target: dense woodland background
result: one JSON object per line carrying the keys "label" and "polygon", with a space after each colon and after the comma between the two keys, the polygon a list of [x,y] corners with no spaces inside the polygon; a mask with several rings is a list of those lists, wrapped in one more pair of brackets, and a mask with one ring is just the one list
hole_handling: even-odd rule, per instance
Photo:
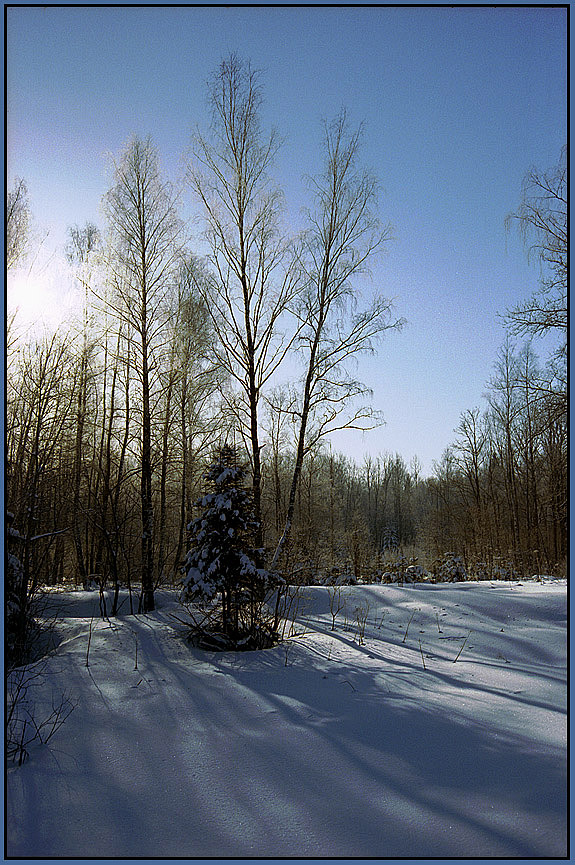
{"label": "dense woodland background", "polygon": [[[159,155],[150,139],[133,138],[116,160],[114,182],[105,199],[106,226],[70,227],[67,253],[84,299],[82,319],[45,336],[23,337],[16,314],[7,329],[7,500],[11,579],[7,593],[18,606],[41,585],[137,585],[142,611],[153,609],[154,587],[178,583],[188,546],[187,527],[195,517],[214,449],[227,442],[237,447],[248,465],[252,497],[261,524],[255,544],[264,548],[266,563],[294,582],[348,576],[371,581],[416,564],[429,571],[448,553],[461,557],[469,576],[487,577],[565,572],[567,540],[566,284],[567,280],[566,177],[565,152],[552,170],[529,172],[510,221],[525,232],[526,246],[541,263],[540,287],[522,307],[508,312],[509,337],[495,360],[483,407],[465,410],[453,438],[428,478],[396,453],[355,462],[329,448],[329,431],[343,427],[363,429],[379,423],[365,388],[353,378],[353,358],[363,351],[375,352],[386,331],[402,327],[389,301],[375,294],[362,301],[357,280],[386,241],[389,230],[376,219],[376,181],[360,164],[360,133],[350,129],[344,113],[325,126],[324,172],[310,182],[314,203],[298,236],[287,237],[281,221],[281,193],[271,179],[278,139],[260,126],[261,80],[248,64],[233,57],[221,64],[210,83],[213,128],[195,140],[185,195],[193,194],[204,213],[206,255],[190,248],[174,188],[161,174]],[[30,253],[30,215],[25,181],[18,179],[8,195],[8,268]],[[556,333],[558,350],[545,362],[536,355],[537,336]]]}

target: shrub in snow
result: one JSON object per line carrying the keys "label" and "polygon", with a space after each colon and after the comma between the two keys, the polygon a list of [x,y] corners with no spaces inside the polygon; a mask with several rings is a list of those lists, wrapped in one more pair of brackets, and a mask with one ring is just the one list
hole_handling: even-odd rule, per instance
{"label": "shrub in snow", "polygon": [[515,567],[514,562],[500,558],[495,558],[492,564],[484,562],[477,562],[471,569],[472,578],[479,580],[516,580],[520,579],[519,574]]}
{"label": "shrub in snow", "polygon": [[322,583],[320,557],[311,555],[302,545],[299,550],[299,558],[287,565],[285,571],[290,585],[314,585]]}
{"label": "shrub in snow", "polygon": [[520,579],[519,574],[514,565],[513,562],[500,559],[495,559],[492,569],[491,575],[491,579],[498,580],[503,580],[507,581]]}
{"label": "shrub in snow", "polygon": [[348,585],[352,586],[353,585],[357,585],[358,581],[355,576],[349,573],[345,573],[340,575],[337,579],[335,584],[339,586]]}
{"label": "shrub in snow", "polygon": [[409,564],[408,559],[404,556],[400,556],[390,561],[386,562],[386,572],[383,576],[388,582],[397,582],[401,583],[405,582],[405,575]]}
{"label": "shrub in snow", "polygon": [[76,706],[65,694],[58,702],[53,694],[51,710],[40,715],[30,695],[36,685],[42,682],[42,665],[35,664],[14,669],[8,674],[6,682],[5,721],[5,755],[8,761],[21,766],[29,756],[29,749],[32,743],[46,744],[64,723]]}
{"label": "shrub in snow", "polygon": [[53,704],[51,714],[39,720],[35,707],[28,694],[29,687],[39,676],[37,663],[30,664],[43,649],[41,644],[34,646],[37,637],[43,637],[34,618],[34,599],[28,591],[23,564],[20,558],[20,547],[25,540],[14,526],[14,514],[6,512],[6,553],[4,578],[5,600],[5,755],[8,761],[21,765],[28,758],[28,750],[32,742],[37,741],[45,744],[64,722],[74,707],[66,697],[57,705]]}
{"label": "shrub in snow", "polygon": [[492,578],[491,569],[487,563],[483,562],[477,562],[473,567],[472,572],[473,578],[480,581],[484,580],[488,580]]}
{"label": "shrub in snow", "polygon": [[334,568],[334,571],[322,580],[321,580],[319,584],[330,586],[335,586],[356,585],[357,581],[355,577],[348,573],[341,573]]}
{"label": "shrub in snow", "polygon": [[194,603],[201,608],[200,625],[195,617],[190,637],[196,644],[212,648],[261,648],[274,642],[274,628],[266,611],[265,601],[280,581],[261,566],[264,551],[253,546],[256,527],[251,492],[244,487],[245,467],[240,465],[236,449],[226,445],[217,452],[215,460],[205,477],[208,487],[206,494],[196,503],[201,511],[200,516],[189,525],[191,548],[186,558],[183,581],[183,602]]}
{"label": "shrub in snow", "polygon": [[388,582],[408,583],[421,582],[428,579],[429,575],[425,569],[417,564],[417,558],[414,557],[409,559],[403,555],[398,557],[394,560],[386,563],[387,571],[382,575],[381,582]]}
{"label": "shrub in snow", "polygon": [[421,566],[415,563],[409,565],[406,571],[406,581],[411,582],[422,582],[428,579],[428,574],[426,570]]}
{"label": "shrub in snow", "polygon": [[434,577],[437,582],[448,582],[463,581],[467,580],[467,572],[462,558],[453,553],[449,552],[444,554],[442,559],[436,560],[432,566],[432,570]]}

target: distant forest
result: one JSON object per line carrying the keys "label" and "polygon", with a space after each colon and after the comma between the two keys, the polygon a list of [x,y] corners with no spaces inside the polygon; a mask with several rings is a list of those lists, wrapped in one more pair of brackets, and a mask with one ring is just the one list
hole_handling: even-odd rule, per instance
{"label": "distant forest", "polygon": [[[322,172],[311,180],[314,202],[298,235],[287,237],[281,221],[282,196],[270,176],[280,140],[263,130],[261,79],[249,64],[233,56],[222,63],[211,79],[212,128],[196,138],[186,180],[203,212],[207,255],[200,257],[190,248],[175,189],[162,175],[158,153],[151,139],[133,138],[117,158],[113,183],[104,200],[106,227],[70,227],[66,253],[84,297],[82,318],[52,335],[26,339],[19,334],[17,315],[7,325],[7,410],[8,598],[21,605],[42,585],[138,585],[142,611],[153,609],[155,587],[177,584],[189,545],[188,533],[215,449],[228,442],[243,454],[257,521],[254,543],[265,550],[266,565],[295,583],[348,576],[370,581],[417,566],[431,572],[449,553],[460,558],[469,576],[490,577],[565,572],[567,544],[567,386],[566,382],[567,202],[565,151],[553,170],[528,174],[513,216],[542,267],[539,289],[521,306],[506,313],[510,335],[495,361],[484,407],[464,411],[452,442],[425,478],[415,460],[408,465],[400,455],[385,454],[357,463],[329,449],[329,433],[338,428],[369,429],[379,423],[365,387],[353,378],[353,358],[375,350],[388,330],[402,327],[388,299],[376,295],[363,304],[355,285],[374,255],[386,242],[389,230],[376,219],[376,181],[360,164],[360,133],[351,129],[344,112],[325,125]],[[16,180],[7,202],[7,265],[12,269],[29,253],[29,204],[25,180]],[[539,362],[530,339],[555,332],[559,349],[544,365]]]}

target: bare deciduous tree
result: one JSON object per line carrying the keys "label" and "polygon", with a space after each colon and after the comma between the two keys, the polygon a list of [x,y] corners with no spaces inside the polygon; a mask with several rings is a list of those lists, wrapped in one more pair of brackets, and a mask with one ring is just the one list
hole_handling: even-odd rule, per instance
{"label": "bare deciduous tree", "polygon": [[[261,448],[258,411],[262,390],[286,356],[294,337],[279,339],[280,321],[296,288],[294,272],[289,266],[287,245],[279,231],[281,195],[268,176],[279,145],[275,131],[265,136],[259,123],[262,94],[258,73],[248,64],[233,55],[221,63],[210,83],[210,100],[213,112],[212,140],[196,135],[194,154],[195,160],[189,171],[189,181],[204,207],[210,251],[209,259],[216,276],[202,288],[217,341],[213,347],[219,365],[240,388],[240,401],[230,401],[251,454],[254,502],[257,519],[261,520]],[[263,538],[261,532],[256,542],[261,546]]]}
{"label": "bare deciduous tree", "polygon": [[18,589],[19,621],[16,628],[18,643],[23,640],[27,624],[28,603],[40,584],[53,581],[47,558],[57,535],[68,527],[60,521],[69,514],[66,485],[69,469],[65,452],[73,427],[73,408],[76,386],[73,350],[67,341],[55,334],[23,347],[10,371],[10,390],[8,407],[7,474],[7,503],[20,532],[21,550],[21,571]]}
{"label": "bare deciduous tree", "polygon": [[531,169],[524,178],[521,204],[517,212],[507,216],[507,226],[516,219],[526,243],[530,243],[529,252],[537,255],[542,267],[540,289],[528,301],[507,312],[507,319],[515,333],[535,335],[554,330],[566,333],[568,321],[567,302],[568,256],[568,224],[567,215],[568,201],[567,152],[564,146],[557,167],[542,174],[538,169]]}
{"label": "bare deciduous tree", "polygon": [[[159,483],[157,570],[159,577],[177,574],[180,566],[188,514],[186,504],[190,461],[206,448],[207,440],[216,438],[212,412],[209,403],[217,382],[216,372],[208,359],[209,348],[213,335],[209,326],[209,316],[197,287],[206,280],[206,271],[194,256],[187,255],[176,269],[176,293],[174,299],[174,314],[168,326],[165,359],[160,369],[161,391],[159,403],[162,407]],[[177,525],[177,540],[170,543],[169,537]],[[173,518],[179,510],[179,523]]]}
{"label": "bare deciduous tree", "polygon": [[93,258],[100,245],[100,232],[94,224],[88,222],[83,229],[76,226],[69,228],[69,240],[66,250],[67,259],[76,269],[76,275],[84,291],[82,330],[82,346],[80,356],[80,365],[77,395],[77,413],[74,464],[74,518],[72,527],[79,574],[85,589],[87,586],[88,575],[85,551],[83,547],[81,525],[84,510],[81,506],[81,483],[83,467],[87,461],[85,451],[85,432],[88,396],[88,387],[89,369],[95,350],[95,343],[89,337],[90,284]]}
{"label": "bare deciduous tree", "polygon": [[298,486],[305,455],[325,436],[337,429],[346,428],[367,429],[377,420],[369,405],[349,410],[354,399],[367,394],[367,388],[349,376],[349,363],[359,354],[374,351],[377,340],[389,329],[400,326],[401,322],[392,318],[390,301],[378,295],[364,310],[356,311],[356,296],[351,280],[367,269],[368,262],[389,237],[389,229],[382,226],[373,213],[377,189],[375,179],[357,166],[361,131],[353,133],[349,131],[344,111],[333,122],[325,126],[325,172],[313,182],[316,208],[309,216],[310,227],[304,238],[300,264],[305,287],[293,309],[298,321],[298,347],[304,358],[305,369],[301,395],[294,396],[291,412],[297,420],[297,446],[285,526],[274,555],[272,568],[276,567],[290,535]]}
{"label": "bare deciduous tree", "polygon": [[8,191],[6,210],[6,267],[10,268],[16,265],[23,258],[28,240],[30,215],[27,185],[23,179],[16,178],[12,190]]}
{"label": "bare deciduous tree", "polygon": [[111,253],[109,261],[113,291],[107,302],[108,308],[124,321],[134,337],[130,344],[134,352],[133,371],[138,377],[140,409],[140,488],[142,531],[142,593],[139,611],[146,612],[154,610],[154,526],[152,480],[153,470],[152,449],[153,395],[158,379],[158,359],[165,336],[166,323],[171,313],[170,300],[173,287],[175,267],[180,254],[181,224],[176,211],[177,198],[170,184],[161,179],[158,161],[158,154],[150,139],[134,137],[123,152],[115,171],[115,184],[105,199],[111,235]]}

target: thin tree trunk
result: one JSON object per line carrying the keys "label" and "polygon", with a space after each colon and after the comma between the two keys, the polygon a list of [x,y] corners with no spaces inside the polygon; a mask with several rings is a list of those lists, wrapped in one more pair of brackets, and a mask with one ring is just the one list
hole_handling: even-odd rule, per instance
{"label": "thin tree trunk", "polygon": [[79,383],[74,464],[74,490],[73,499],[74,503],[73,526],[73,535],[78,571],[83,587],[87,590],[87,574],[81,534],[80,517],[82,510],[80,496],[83,456],[84,425],[86,412],[86,392],[87,384],[86,380],[87,368],[86,346],[84,346],[81,358],[80,379]]}
{"label": "thin tree trunk", "polygon": [[175,374],[173,367],[174,360],[172,360],[167,389],[165,415],[162,436],[162,448],[160,478],[160,490],[159,519],[157,535],[158,544],[157,571],[160,578],[164,577],[165,567],[166,523],[167,515],[167,473],[169,449],[169,431],[171,423],[171,405]]}
{"label": "thin tree trunk", "polygon": [[[142,423],[141,487],[141,518],[142,530],[141,553],[142,558],[141,567],[141,595],[139,607],[139,612],[146,613],[153,611],[155,607],[154,598],[153,557],[153,510],[152,487],[151,436],[150,397],[148,364],[145,323],[142,330],[142,350],[143,354],[142,377],[143,418]],[[145,322],[145,306],[143,317]]]}

